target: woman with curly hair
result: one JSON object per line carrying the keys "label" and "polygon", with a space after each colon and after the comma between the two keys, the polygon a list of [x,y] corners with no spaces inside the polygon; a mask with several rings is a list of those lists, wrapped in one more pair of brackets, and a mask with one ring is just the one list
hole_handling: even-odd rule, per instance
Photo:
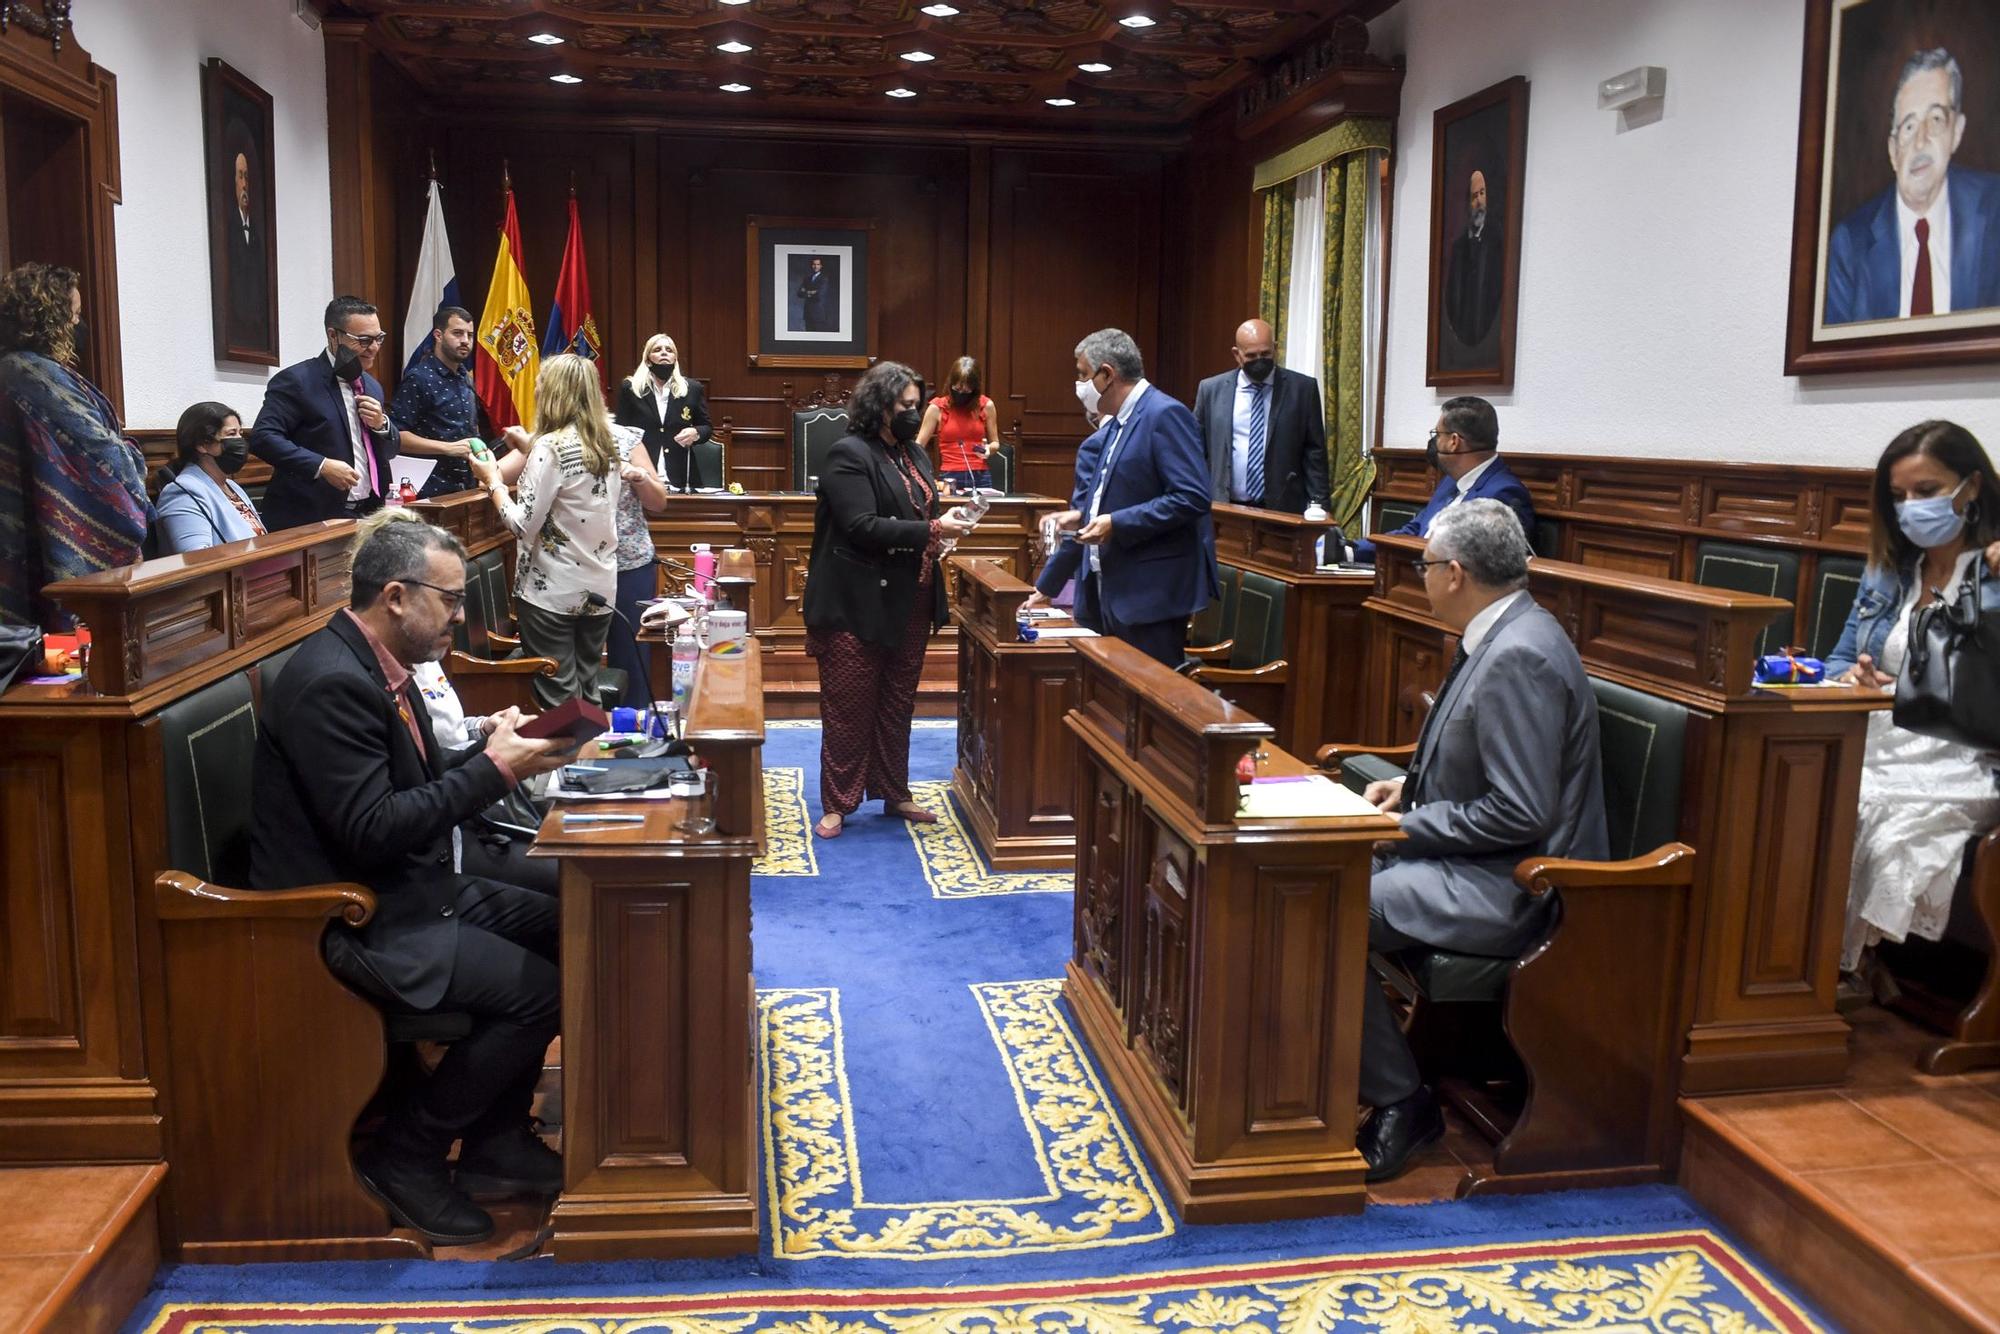
{"label": "woman with curly hair", "polygon": [[27,262],[0,278],[0,620],[68,630],[74,618],[41,595],[47,583],[137,562],[152,514],[145,492],[142,454],[127,440],[109,399],[75,370],[74,334],[82,308],[77,274],[68,268]]}

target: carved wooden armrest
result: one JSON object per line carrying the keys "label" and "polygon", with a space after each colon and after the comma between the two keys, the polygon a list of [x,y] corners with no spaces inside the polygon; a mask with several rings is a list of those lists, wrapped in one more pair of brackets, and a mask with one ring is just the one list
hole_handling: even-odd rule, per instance
{"label": "carved wooden armrest", "polygon": [[1315,763],[1321,768],[1337,772],[1345,760],[1361,756],[1375,756],[1406,768],[1415,755],[1417,747],[1415,743],[1396,745],[1373,745],[1351,742],[1334,742],[1321,746],[1315,755]]}
{"label": "carved wooden armrest", "polygon": [[155,911],[162,920],[301,919],[339,917],[347,925],[357,927],[366,923],[375,913],[376,897],[370,889],[359,884],[339,882],[279,891],[246,890],[213,885],[190,873],[169,869],[158,874],[155,880]]}
{"label": "carved wooden armrest", "polygon": [[554,676],[559,665],[552,659],[533,657],[498,659],[481,659],[455,649],[448,653],[444,663],[448,677],[460,674],[482,676]]}
{"label": "carved wooden armrest", "polygon": [[1188,646],[1185,650],[1186,656],[1199,662],[1226,661],[1233,647],[1233,638],[1212,645]]}
{"label": "carved wooden armrest", "polygon": [[1206,685],[1257,684],[1287,684],[1289,670],[1288,661],[1280,659],[1254,668],[1244,669],[1203,665],[1196,668],[1192,674],[1193,680]]}
{"label": "carved wooden armrest", "polygon": [[1682,843],[1672,842],[1633,858],[1617,862],[1554,858],[1528,858],[1518,864],[1513,878],[1528,893],[1539,896],[1558,889],[1577,889],[1621,883],[1632,884],[1691,885],[1694,877],[1696,850]]}
{"label": "carved wooden armrest", "polygon": [[521,645],[520,637],[507,635],[497,631],[488,630],[488,639],[498,648],[511,652],[520,650]]}

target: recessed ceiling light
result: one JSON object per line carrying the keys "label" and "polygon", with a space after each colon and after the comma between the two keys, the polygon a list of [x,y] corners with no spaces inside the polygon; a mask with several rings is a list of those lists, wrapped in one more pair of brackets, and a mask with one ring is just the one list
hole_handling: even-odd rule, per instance
{"label": "recessed ceiling light", "polygon": [[913,50],[902,54],[901,58],[914,63],[923,63],[930,62],[936,59],[935,55],[929,52],[920,50]]}
{"label": "recessed ceiling light", "polygon": [[1078,69],[1082,72],[1093,74],[1101,74],[1110,72],[1113,67],[1109,64],[1101,62],[1089,62],[1078,65]]}
{"label": "recessed ceiling light", "polygon": [[1070,107],[1076,105],[1075,100],[1067,97],[1052,97],[1045,99],[1046,104],[1055,107]]}
{"label": "recessed ceiling light", "polygon": [[906,87],[898,87],[886,90],[886,95],[893,98],[904,99],[916,97],[915,91]]}
{"label": "recessed ceiling light", "polygon": [[721,3],[727,5],[739,5],[749,3],[749,0],[720,0]]}
{"label": "recessed ceiling light", "polygon": [[753,50],[753,46],[734,40],[717,44],[717,50],[732,54],[746,53]]}
{"label": "recessed ceiling light", "polygon": [[581,77],[568,73],[559,73],[550,76],[552,81],[562,84],[577,84],[583,81]]}
{"label": "recessed ceiling light", "polygon": [[732,82],[719,85],[721,91],[736,93],[751,91],[751,86],[738,82]]}
{"label": "recessed ceiling light", "polygon": [[1119,23],[1123,26],[1134,29],[1143,29],[1156,25],[1157,20],[1142,14],[1135,14],[1120,19]]}
{"label": "recessed ceiling light", "polygon": [[961,12],[958,8],[946,3],[935,3],[923,7],[921,12],[932,17],[946,18],[956,16]]}
{"label": "recessed ceiling light", "polygon": [[565,38],[551,33],[544,32],[531,35],[528,40],[534,43],[549,46],[563,44]]}

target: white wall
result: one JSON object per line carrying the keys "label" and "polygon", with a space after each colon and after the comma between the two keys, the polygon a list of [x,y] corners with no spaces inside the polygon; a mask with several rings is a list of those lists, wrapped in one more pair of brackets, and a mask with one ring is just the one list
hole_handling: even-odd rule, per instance
{"label": "white wall", "polygon": [[289,0],[92,0],[76,7],[76,38],[98,63],[117,76],[123,202],[115,212],[127,427],[171,428],[187,405],[210,398],[226,402],[251,419],[262,402],[264,384],[275,369],[216,361],[213,349],[201,114],[201,65],[218,56],[274,97],[280,353],[287,364],[324,347],[319,315],[331,294],[332,274],[325,66],[321,35],[294,18]]}
{"label": "white wall", "polygon": [[[1993,369],[1788,378],[1783,371],[1804,5],[1774,0],[1405,0],[1371,26],[1375,53],[1407,57],[1398,133],[1384,443],[1419,446],[1445,396],[1424,385],[1433,111],[1517,73],[1530,79],[1520,300],[1512,391],[1485,393],[1500,410],[1503,449],[1869,466],[1896,431],[1927,416],[1960,420],[1991,447],[2000,446],[2000,371]],[[1668,69],[1664,119],[1620,134],[1617,113],[1595,109],[1598,81],[1642,64]]]}

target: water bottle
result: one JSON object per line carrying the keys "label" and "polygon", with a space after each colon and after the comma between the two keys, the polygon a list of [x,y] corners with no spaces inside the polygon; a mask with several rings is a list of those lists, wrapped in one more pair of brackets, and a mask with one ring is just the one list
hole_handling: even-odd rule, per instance
{"label": "water bottle", "polygon": [[[1324,522],[1328,516],[1327,511],[1316,501],[1311,501],[1301,517],[1307,522]],[[1315,543],[1315,565],[1320,566],[1327,564],[1326,533],[1322,531]]]}
{"label": "water bottle", "polygon": [[712,601],[714,596],[714,578],[717,567],[717,559],[709,543],[692,544],[692,548],[696,590],[704,599]]}
{"label": "water bottle", "polygon": [[693,684],[699,652],[699,646],[694,634],[691,622],[682,622],[673,644],[671,678],[673,699],[678,715],[685,718]]}

